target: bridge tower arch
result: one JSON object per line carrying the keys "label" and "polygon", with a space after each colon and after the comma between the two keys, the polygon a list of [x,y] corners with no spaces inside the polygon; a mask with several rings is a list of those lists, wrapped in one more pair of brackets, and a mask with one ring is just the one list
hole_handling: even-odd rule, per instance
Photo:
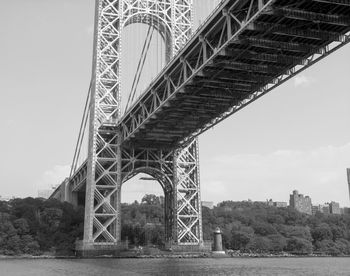
{"label": "bridge tower arch", "polygon": [[158,181],[166,183],[167,219],[166,226],[168,243],[178,246],[187,245],[201,245],[203,241],[202,234],[198,153],[198,141],[195,139],[182,148],[163,149],[158,147],[157,142],[149,148],[140,148],[136,145],[123,145],[123,129],[118,129],[117,124],[121,117],[121,50],[122,29],[129,24],[136,23],[151,24],[156,21],[158,25],[158,31],[166,42],[168,60],[178,51],[190,37],[192,30],[192,0],[96,0],[93,62],[89,122],[89,132],[86,186],[84,236],[79,250],[85,251],[112,248],[119,245],[121,241],[120,209],[121,185],[129,177],[140,171],[155,175]]}
{"label": "bridge tower arch", "polygon": [[[126,161],[128,169],[133,170],[129,172],[125,172],[125,176],[123,173],[123,184],[132,178],[141,173],[146,174],[154,178],[161,185],[164,195],[164,213],[165,243],[171,243],[173,235],[174,221],[173,222],[174,214],[173,212],[174,208],[174,189],[172,183],[172,174],[171,170],[169,170],[172,164],[172,160],[169,159],[166,163],[159,162],[159,159],[155,161],[152,157],[152,167],[144,164],[138,167],[132,159],[123,159]],[[138,152],[137,154],[148,154],[146,150],[142,152]],[[165,169],[164,166],[170,166],[169,169]],[[159,150],[158,154],[163,154]],[[140,163],[138,160],[136,163]]]}

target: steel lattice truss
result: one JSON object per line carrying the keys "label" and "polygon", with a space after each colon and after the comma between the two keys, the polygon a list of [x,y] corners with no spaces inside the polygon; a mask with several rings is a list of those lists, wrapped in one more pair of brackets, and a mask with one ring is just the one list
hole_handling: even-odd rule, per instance
{"label": "steel lattice truss", "polygon": [[202,241],[202,231],[201,216],[199,174],[198,160],[199,160],[197,143],[195,139],[183,150],[179,150],[175,152],[175,162],[177,175],[176,176],[176,186],[177,204],[176,208],[177,214],[176,216],[177,220],[176,230],[177,236],[177,242],[180,244],[200,244]]}
{"label": "steel lattice truss", "polygon": [[173,157],[173,150],[149,149],[123,149],[122,156],[122,168],[123,182],[124,182],[141,172],[149,175],[158,180],[162,187],[165,197],[165,236],[166,242],[171,242],[172,238],[174,225],[175,193],[176,191],[173,185],[174,174],[173,165],[174,158]]}
{"label": "steel lattice truss", "polygon": [[122,173],[124,182],[140,172],[146,173],[158,180],[162,187],[165,195],[165,234],[167,242],[175,242],[178,244],[199,244],[202,240],[202,232],[200,204],[200,191],[197,161],[198,157],[197,143],[195,139],[192,143],[185,148],[176,151],[172,150],[156,149],[123,149],[122,156]]}
{"label": "steel lattice truss", "polygon": [[155,138],[162,142],[164,147],[170,147],[181,144],[185,144],[192,139],[294,76],[349,42],[350,20],[350,0],[223,0],[218,7],[156,79],[139,99],[120,120],[124,143],[148,146]]}
{"label": "steel lattice truss", "polygon": [[168,61],[188,39],[191,34],[192,22],[192,0],[126,0],[122,1],[98,0],[96,7],[94,73],[90,107],[89,154],[88,159],[71,177],[72,190],[77,191],[86,188],[86,194],[84,232],[84,242],[86,248],[102,245],[106,246],[116,244],[120,241],[120,210],[121,188],[122,183],[138,173],[147,173],[157,179],[162,185],[165,195],[166,238],[168,242],[179,244],[199,244],[202,240],[199,175],[198,166],[198,148],[196,139],[192,140],[186,147],[178,148],[158,149],[157,141],[150,147],[140,147],[123,144],[121,130],[117,125],[120,115],[120,94],[121,50],[122,29],[126,26],[133,23],[142,23],[150,25],[158,30],[166,43],[166,53]]}
{"label": "steel lattice truss", "polygon": [[[97,2],[97,18],[95,44],[95,79],[90,118],[95,118],[90,123],[90,152],[88,160],[73,175],[70,181],[74,191],[87,188],[85,230],[85,242],[99,242],[109,244],[118,241],[120,190],[121,183],[138,172],[145,172],[157,178],[168,195],[166,214],[168,219],[167,238],[181,244],[201,242],[200,192],[198,173],[198,149],[195,137],[254,101],[294,76],[350,42],[350,0],[223,0],[202,26],[190,37],[191,15],[191,1],[122,1],[102,0]],[[119,79],[120,71],[120,36],[122,27],[133,22],[142,22],[157,27],[164,39],[175,36],[168,48],[168,53],[177,53],[144,93],[121,118],[120,115]],[[181,45],[189,38],[188,42],[180,49]],[[159,20],[166,23],[159,27]],[[169,185],[172,180],[172,193]]]}

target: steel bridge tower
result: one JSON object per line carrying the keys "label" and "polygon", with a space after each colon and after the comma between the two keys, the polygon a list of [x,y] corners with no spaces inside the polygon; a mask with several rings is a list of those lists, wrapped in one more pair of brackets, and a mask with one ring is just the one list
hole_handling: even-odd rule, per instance
{"label": "steel bridge tower", "polygon": [[93,66],[93,71],[90,104],[89,132],[86,187],[84,233],[82,247],[83,251],[113,248],[121,243],[121,187],[124,182],[139,173],[145,173],[157,179],[164,191],[165,197],[165,230],[166,242],[174,246],[201,246],[203,241],[201,217],[198,146],[196,139],[181,148],[161,148],[162,134],[158,135],[153,144],[146,148],[130,143],[123,143],[123,129],[118,128],[117,124],[121,117],[121,79],[122,31],[127,25],[135,23],[143,23],[151,26],[157,30],[165,42],[166,46],[166,55],[168,60],[179,50],[190,37],[192,29],[192,0],[96,0]]}

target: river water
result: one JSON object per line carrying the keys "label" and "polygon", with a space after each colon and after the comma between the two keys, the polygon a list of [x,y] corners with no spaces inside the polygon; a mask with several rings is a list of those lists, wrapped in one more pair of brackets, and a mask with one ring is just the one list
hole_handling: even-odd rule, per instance
{"label": "river water", "polygon": [[190,259],[84,259],[0,259],[0,276],[62,276],[66,275],[73,276],[82,276],[86,275],[90,276],[129,275],[176,275],[245,275],[313,275],[317,276],[330,275],[330,276],[339,275],[350,276],[350,258],[333,258],[323,257],[317,258],[314,257],[310,258],[234,258],[214,259],[210,258]]}

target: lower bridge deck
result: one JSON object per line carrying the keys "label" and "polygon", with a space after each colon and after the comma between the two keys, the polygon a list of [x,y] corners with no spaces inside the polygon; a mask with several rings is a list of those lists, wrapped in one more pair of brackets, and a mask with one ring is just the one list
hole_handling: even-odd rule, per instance
{"label": "lower bridge deck", "polygon": [[290,0],[260,1],[228,0],[223,2],[212,15],[144,93],[121,120],[119,125],[123,133],[124,144],[139,147],[162,147],[167,148],[176,147],[186,142],[232,114],[324,57],[333,51],[349,42],[350,22],[350,0],[306,0],[298,1]]}

